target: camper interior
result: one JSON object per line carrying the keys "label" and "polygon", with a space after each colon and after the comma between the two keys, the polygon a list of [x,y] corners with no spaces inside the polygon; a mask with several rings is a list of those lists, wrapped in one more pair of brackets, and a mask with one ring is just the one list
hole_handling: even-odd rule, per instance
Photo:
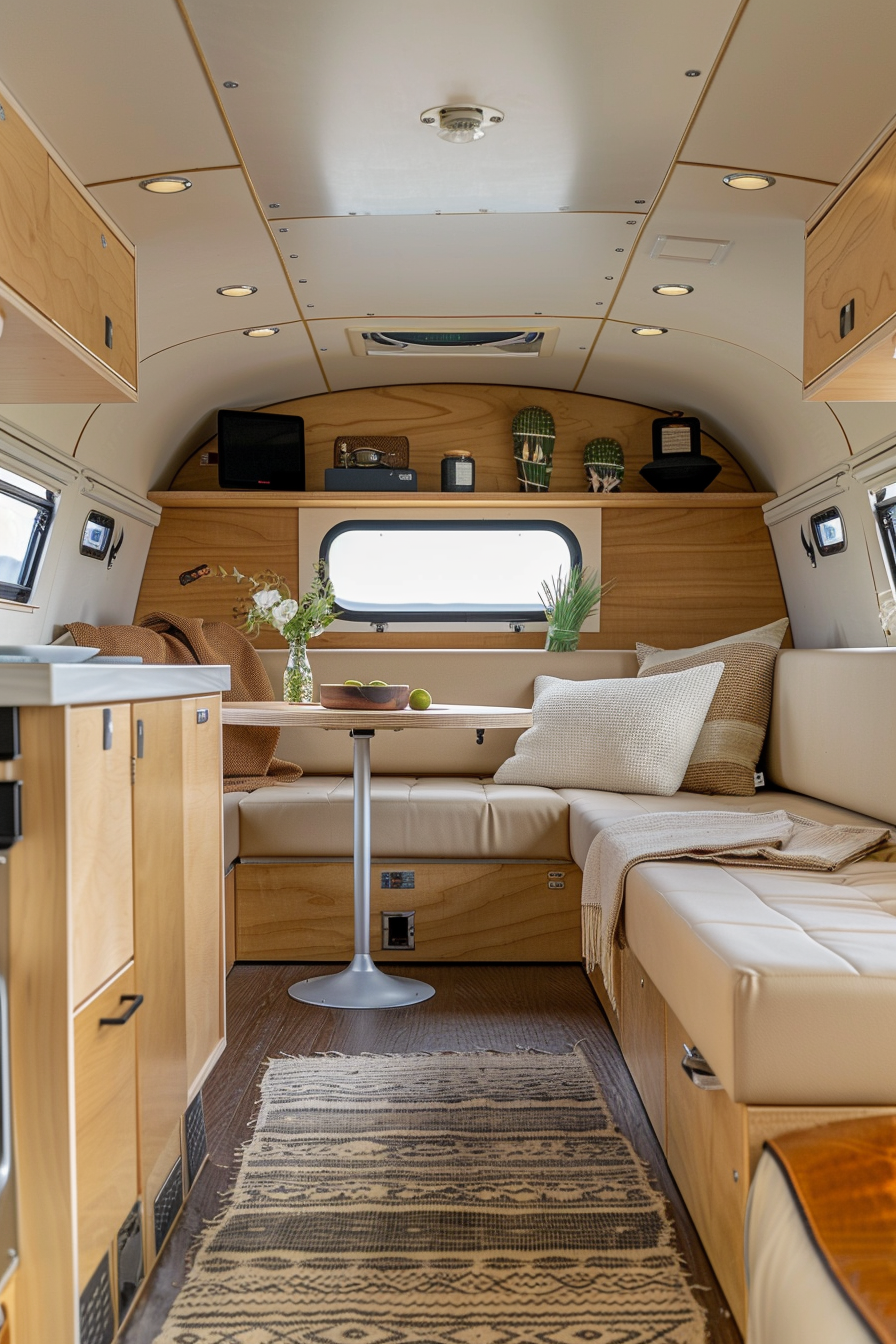
{"label": "camper interior", "polygon": [[6,0],[0,46],[0,1344],[716,1344],[896,1344],[896,257],[896,9],[877,0],[553,0],[456,0],[444,13],[394,0]]}

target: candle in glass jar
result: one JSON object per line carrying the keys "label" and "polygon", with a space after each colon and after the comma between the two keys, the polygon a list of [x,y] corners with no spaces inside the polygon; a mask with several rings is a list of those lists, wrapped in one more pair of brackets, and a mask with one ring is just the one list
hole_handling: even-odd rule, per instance
{"label": "candle in glass jar", "polygon": [[451,450],[443,457],[441,463],[441,491],[446,492],[473,492],[475,487],[475,463],[469,450]]}

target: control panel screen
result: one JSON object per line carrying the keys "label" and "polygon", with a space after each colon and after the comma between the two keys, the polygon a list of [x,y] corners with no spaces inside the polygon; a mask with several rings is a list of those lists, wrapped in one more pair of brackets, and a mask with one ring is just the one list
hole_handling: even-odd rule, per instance
{"label": "control panel screen", "polygon": [[108,551],[114,527],[114,518],[92,511],[88,516],[84,525],[80,546],[80,553],[91,558],[103,559]]}
{"label": "control panel screen", "polygon": [[811,523],[818,551],[823,556],[839,553],[846,548],[846,534],[842,516],[837,508],[833,507],[812,516]]}

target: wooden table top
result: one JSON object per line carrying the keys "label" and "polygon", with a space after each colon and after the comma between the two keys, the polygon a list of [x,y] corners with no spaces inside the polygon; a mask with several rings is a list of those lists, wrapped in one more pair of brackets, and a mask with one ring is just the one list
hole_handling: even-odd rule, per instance
{"label": "wooden table top", "polygon": [[426,711],[402,710],[333,710],[324,708],[319,704],[299,705],[276,701],[264,702],[234,702],[222,705],[222,720],[224,724],[250,726],[307,727],[334,729],[380,729],[384,730],[461,728],[529,728],[532,724],[532,709],[513,707],[433,704]]}

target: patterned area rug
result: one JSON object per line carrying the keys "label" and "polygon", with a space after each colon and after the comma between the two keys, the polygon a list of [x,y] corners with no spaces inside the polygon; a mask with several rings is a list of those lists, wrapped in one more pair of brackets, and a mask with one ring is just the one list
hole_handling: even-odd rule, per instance
{"label": "patterned area rug", "polygon": [[512,1056],[493,1053],[284,1059],[271,1063],[263,1081],[261,1111],[227,1210],[205,1232],[189,1279],[174,1305],[158,1344],[587,1344],[703,1344],[703,1315],[688,1287],[661,1204],[629,1142],[618,1133],[584,1057],[522,1053]]}

